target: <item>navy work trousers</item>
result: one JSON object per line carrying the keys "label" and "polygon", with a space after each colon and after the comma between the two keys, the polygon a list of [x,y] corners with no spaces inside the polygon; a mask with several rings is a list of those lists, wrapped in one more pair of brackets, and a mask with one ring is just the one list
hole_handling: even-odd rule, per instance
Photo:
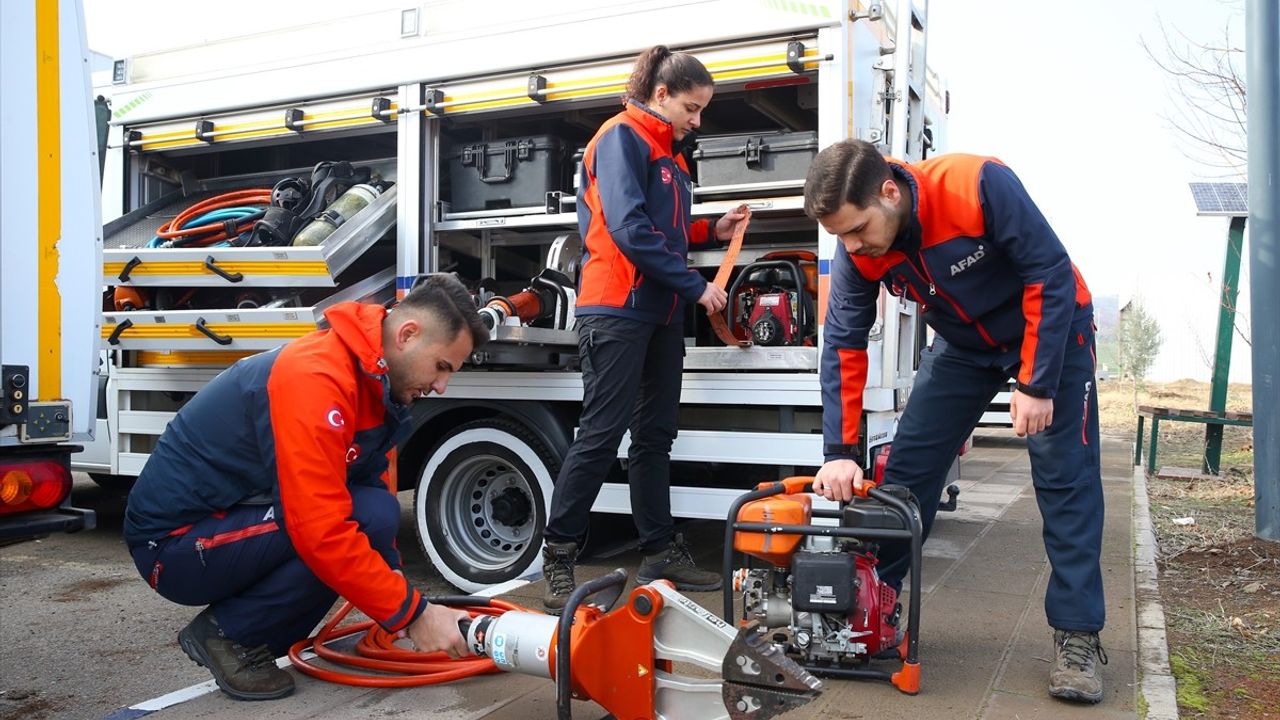
{"label": "navy work trousers", "polygon": [[570,448],[555,485],[545,537],[550,542],[582,542],[588,528],[590,511],[613,463],[624,432],[630,429],[628,476],[632,512],[644,554],[653,554],[667,547],[674,532],[670,504],[670,450],[677,433],[679,399],[684,350],[682,325],[665,326],[618,317],[594,315],[580,318],[577,325],[584,395],[578,433]]}
{"label": "navy work trousers", "polygon": [[[1052,423],[1045,431],[1027,437],[1034,490],[1042,519],[1045,548],[1052,571],[1044,600],[1048,624],[1057,629],[1090,632],[1100,631],[1106,621],[1100,560],[1103,512],[1093,328],[1087,318],[1077,320],[1068,336],[1061,375],[1054,400]],[[893,443],[883,482],[908,486],[920,501],[926,538],[937,511],[947,471],[996,392],[1017,372],[1017,349],[1008,353],[983,353],[955,348],[939,338],[926,350]],[[903,542],[885,545],[880,556],[880,577],[898,587],[909,568],[909,550]]]}
{"label": "navy work trousers", "polygon": [[[276,656],[284,655],[291,644],[308,636],[334,604],[338,594],[321,582],[299,557],[271,505],[239,505],[193,524],[186,532],[131,549],[137,570],[163,598],[184,605],[210,605],[223,634],[248,648],[266,644]],[[396,497],[383,488],[351,485],[352,518],[394,570],[400,568],[400,558],[394,545],[401,509]]]}

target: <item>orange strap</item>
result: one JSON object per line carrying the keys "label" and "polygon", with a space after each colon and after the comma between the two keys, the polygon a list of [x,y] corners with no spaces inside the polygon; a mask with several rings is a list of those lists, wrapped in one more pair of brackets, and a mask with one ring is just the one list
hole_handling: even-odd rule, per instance
{"label": "orange strap", "polygon": [[[714,278],[713,283],[722,290],[726,290],[731,273],[736,264],[751,216],[750,210],[746,209],[744,218],[737,222],[728,248]],[[724,313],[708,313],[712,328],[719,339],[727,346],[734,346],[745,348],[751,345],[750,340],[739,340],[729,329],[726,317],[728,313],[733,311],[731,296],[727,301]]]}

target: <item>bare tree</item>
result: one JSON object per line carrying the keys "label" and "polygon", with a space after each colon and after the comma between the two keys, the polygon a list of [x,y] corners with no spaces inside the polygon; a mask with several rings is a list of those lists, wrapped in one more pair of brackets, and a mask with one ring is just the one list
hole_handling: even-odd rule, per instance
{"label": "bare tree", "polygon": [[[1182,141],[1187,157],[1225,177],[1243,176],[1247,162],[1246,121],[1246,84],[1243,69],[1244,49],[1231,43],[1231,28],[1229,20],[1221,32],[1221,40],[1205,41],[1195,39],[1179,29],[1170,29],[1161,22],[1162,51],[1155,51],[1145,38],[1141,42],[1148,55],[1170,78],[1170,91],[1174,99],[1171,110],[1163,115]],[[1239,2],[1228,0],[1221,4],[1232,7],[1231,15],[1239,15]]]}

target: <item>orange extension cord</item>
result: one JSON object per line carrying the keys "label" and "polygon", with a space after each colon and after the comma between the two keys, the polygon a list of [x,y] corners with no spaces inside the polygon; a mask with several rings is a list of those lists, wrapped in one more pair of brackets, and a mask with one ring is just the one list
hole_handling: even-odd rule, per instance
{"label": "orange extension cord", "polygon": [[[192,243],[191,246],[206,246],[229,238],[225,230],[224,223],[219,222],[188,228],[182,227],[185,223],[206,213],[223,208],[258,204],[266,206],[271,204],[272,189],[268,188],[258,188],[224,193],[194,204],[184,210],[173,219],[159,228],[155,233],[157,237],[171,240],[206,234],[222,229],[224,231]],[[236,234],[242,233],[253,227],[253,220],[236,226]]]}
{"label": "orange extension cord", "polygon": [[[441,684],[479,675],[500,672],[491,659],[478,657],[451,659],[444,652],[423,653],[394,646],[396,638],[371,621],[356,622],[342,627],[337,626],[355,607],[346,601],[336,614],[315,636],[297,642],[289,649],[288,656],[295,667],[303,673],[328,682],[361,687],[395,688]],[[509,611],[534,612],[521,606],[495,599],[482,606],[461,607],[474,617],[484,615],[497,616]],[[335,665],[387,673],[380,675],[321,668],[303,659],[302,652],[310,648],[320,658]],[[327,643],[368,630],[356,645],[354,654],[327,648]]]}

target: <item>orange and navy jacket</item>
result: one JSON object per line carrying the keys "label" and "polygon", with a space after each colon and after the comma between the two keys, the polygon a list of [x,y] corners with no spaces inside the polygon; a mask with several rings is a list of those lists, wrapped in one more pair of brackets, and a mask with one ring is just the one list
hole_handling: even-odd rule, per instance
{"label": "orange and navy jacket", "polygon": [[603,124],[586,148],[579,180],[578,220],[585,247],[576,315],[612,315],[665,325],[683,318],[682,301],[697,302],[708,281],[686,265],[689,246],[715,242],[708,220],[691,221],[691,180],[683,154],[673,152],[673,131],[670,122],[640,104],[630,100],[622,111]]}
{"label": "orange and navy jacket", "polygon": [[407,409],[391,400],[382,345],[381,325],[387,311],[382,306],[351,302],[336,305],[325,313],[330,329],[316,331],[275,350],[238,361],[196,394],[167,426],[129,496],[123,533],[130,548],[179,533],[193,523],[252,498],[269,496],[275,511],[273,520],[245,529],[254,534],[284,530],[301,559],[320,580],[392,633],[405,627],[424,611],[426,599],[375,550],[352,518],[350,485],[366,485],[394,491],[387,454],[412,430]]}
{"label": "orange and navy jacket", "polygon": [[1068,333],[1079,323],[1092,323],[1091,294],[1060,241],[1013,172],[997,159],[958,154],[942,156],[911,165],[889,160],[893,173],[912,188],[914,212],[885,255],[878,258],[851,256],[839,243],[831,267],[831,282],[820,371],[824,412],[824,452],[826,459],[855,458],[867,371],[867,337],[876,319],[880,286],[919,304],[922,318],[953,347],[1008,355],[1016,367],[1017,389],[1034,397],[1051,398],[1056,394]]}

